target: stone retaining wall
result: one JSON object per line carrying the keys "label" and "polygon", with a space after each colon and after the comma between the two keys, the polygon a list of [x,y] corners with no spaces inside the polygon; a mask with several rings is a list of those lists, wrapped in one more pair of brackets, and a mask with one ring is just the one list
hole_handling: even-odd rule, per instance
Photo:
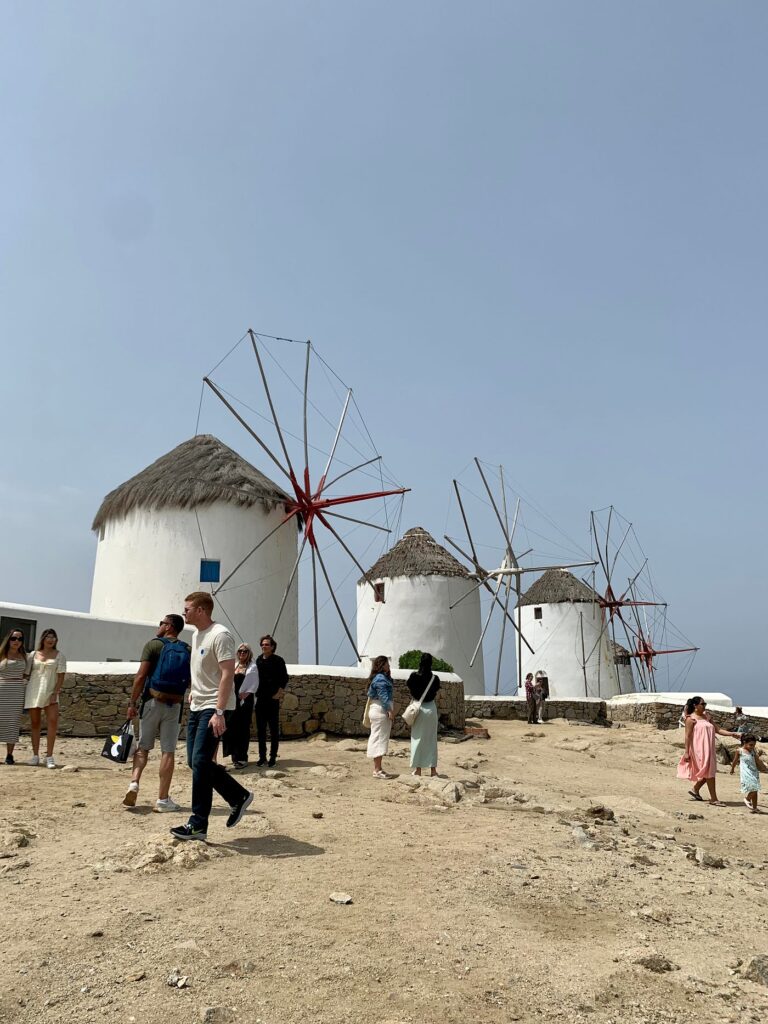
{"label": "stone retaining wall", "polygon": [[[528,721],[528,702],[522,698],[497,697],[473,695],[464,698],[467,718],[496,719]],[[562,718],[596,724],[608,725],[605,702],[597,699],[586,699],[582,700],[549,700],[545,702],[544,714],[545,719]]]}
{"label": "stone retaining wall", "polygon": [[[620,701],[604,701],[596,699],[567,701],[552,700],[545,702],[545,719],[561,718],[605,725],[630,722],[650,725],[660,730],[677,729],[683,707],[682,703],[667,703],[654,700]],[[515,697],[496,697],[471,695],[465,701],[467,718],[518,720],[527,721],[528,712],[527,703],[524,699]],[[768,718],[748,713],[748,729],[759,736],[768,736]],[[709,712],[716,725],[729,730],[733,722],[734,711],[718,710],[710,707]]]}
{"label": "stone retaining wall", "polygon": [[[362,724],[368,683],[366,673],[355,669],[319,669],[315,667],[289,666],[289,686],[281,707],[281,732],[284,737],[300,737],[322,730],[341,735],[354,736],[369,734]],[[111,670],[106,666],[95,666],[99,671],[73,671],[67,673],[60,699],[60,735],[81,737],[105,736],[116,730],[124,721],[136,666],[121,665]],[[441,676],[441,687],[437,699],[438,712],[443,726],[463,730],[465,719],[463,682],[456,676]],[[394,673],[396,710],[402,711],[411,699],[404,682],[410,673],[398,670]],[[405,723],[398,717],[393,728],[393,736],[409,735]],[[21,729],[28,733],[29,719],[24,715]]]}

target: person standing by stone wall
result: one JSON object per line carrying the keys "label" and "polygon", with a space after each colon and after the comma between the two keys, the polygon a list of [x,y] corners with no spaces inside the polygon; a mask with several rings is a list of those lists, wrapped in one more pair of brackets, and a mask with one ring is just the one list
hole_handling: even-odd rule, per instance
{"label": "person standing by stone wall", "polygon": [[421,776],[422,768],[429,768],[432,777],[437,776],[438,746],[438,713],[435,699],[440,687],[439,677],[432,672],[433,657],[430,653],[424,652],[421,656],[418,671],[411,674],[407,682],[408,689],[414,701],[421,701],[420,710],[411,728],[411,750],[410,763],[414,776]]}
{"label": "person standing by stone wall", "polygon": [[[284,659],[276,654],[277,644],[273,637],[266,635],[260,638],[260,654],[256,660],[259,677],[259,683],[256,695],[255,708],[259,754],[258,766],[275,767],[279,746],[280,724],[280,707],[288,682],[287,668]],[[270,740],[269,762],[267,760],[267,728],[269,728]]]}
{"label": "person standing by stone wall", "polygon": [[0,645],[0,741],[6,744],[5,764],[11,766],[15,764],[13,753],[15,745],[18,741],[21,716],[23,711],[26,686],[29,670],[29,657],[25,649],[23,632],[19,629],[14,627]]}
{"label": "person standing by stone wall", "polygon": [[525,694],[528,710],[528,716],[527,720],[528,724],[536,724],[537,720],[537,704],[535,695],[534,680],[533,672],[526,675],[525,682]]}
{"label": "person standing by stone wall", "polygon": [[30,666],[30,676],[26,688],[24,706],[29,713],[33,755],[29,762],[32,767],[40,765],[39,750],[41,733],[42,711],[46,716],[46,768],[55,770],[56,764],[53,756],[59,721],[59,696],[64,683],[66,671],[66,661],[63,654],[57,649],[58,639],[55,629],[49,628],[42,632],[37,650],[32,656]]}
{"label": "person standing by stone wall", "polygon": [[127,712],[128,720],[139,716],[139,734],[133,761],[131,781],[122,802],[125,806],[132,807],[136,805],[141,777],[158,736],[160,740],[159,790],[154,810],[158,812],[172,812],[181,809],[170,797],[170,788],[175,766],[175,752],[179,734],[184,696],[190,684],[190,646],[178,638],[185,622],[179,614],[166,614],[160,623],[156,636],[143,647],[139,669],[135,677]]}
{"label": "person standing by stone wall", "polygon": [[387,754],[392,725],[395,717],[394,706],[394,687],[390,672],[389,660],[384,656],[378,656],[373,659],[369,679],[368,697],[370,701],[369,715],[371,731],[367,747],[367,757],[373,760],[373,777],[379,779],[388,779],[391,777],[382,769],[382,758]]}
{"label": "person standing by stone wall", "polygon": [[246,643],[241,643],[237,650],[237,658],[234,675],[234,685],[237,704],[228,721],[223,741],[223,755],[232,759],[233,767],[237,769],[244,768],[248,763],[248,751],[254,707],[254,696],[258,689],[259,677],[257,664],[254,660],[251,647]]}

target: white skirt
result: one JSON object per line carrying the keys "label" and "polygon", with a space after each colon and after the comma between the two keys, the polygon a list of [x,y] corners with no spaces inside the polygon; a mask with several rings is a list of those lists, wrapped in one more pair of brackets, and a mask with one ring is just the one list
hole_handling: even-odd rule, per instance
{"label": "white skirt", "polygon": [[383,707],[378,702],[372,702],[369,709],[369,714],[371,725],[371,730],[367,748],[367,757],[371,759],[382,756],[387,754],[392,723]]}

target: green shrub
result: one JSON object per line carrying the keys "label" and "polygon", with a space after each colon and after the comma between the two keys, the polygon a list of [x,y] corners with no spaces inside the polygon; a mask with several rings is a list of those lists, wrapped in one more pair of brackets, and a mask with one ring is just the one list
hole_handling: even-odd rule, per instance
{"label": "green shrub", "polygon": [[[421,657],[423,652],[419,650],[409,650],[400,656],[398,665],[400,669],[418,670]],[[438,657],[433,657],[433,663],[432,667],[434,672],[454,672],[453,666]]]}

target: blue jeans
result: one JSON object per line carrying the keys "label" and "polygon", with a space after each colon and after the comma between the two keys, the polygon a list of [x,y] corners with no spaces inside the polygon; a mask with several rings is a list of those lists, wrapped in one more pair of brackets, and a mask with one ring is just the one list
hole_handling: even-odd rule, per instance
{"label": "blue jeans", "polygon": [[194,827],[207,832],[208,822],[214,789],[231,806],[235,806],[247,796],[248,791],[226,772],[222,765],[216,764],[213,760],[219,741],[209,726],[214,710],[190,711],[187,727],[187,762],[193,773],[192,790],[192,813],[188,823]]}

